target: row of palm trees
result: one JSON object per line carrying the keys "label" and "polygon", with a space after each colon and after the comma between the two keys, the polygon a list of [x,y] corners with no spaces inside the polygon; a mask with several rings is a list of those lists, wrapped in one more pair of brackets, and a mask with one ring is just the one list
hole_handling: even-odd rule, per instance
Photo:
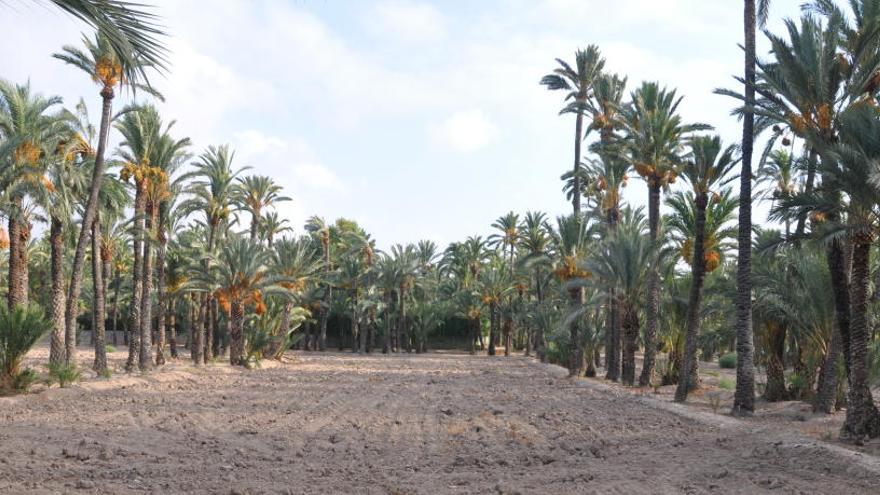
{"label": "row of palm trees", "polygon": [[[566,91],[564,113],[575,113],[575,168],[562,177],[580,223],[601,225],[603,242],[579,261],[583,277],[567,284],[570,296],[569,340],[571,374],[579,374],[583,366],[582,315],[591,313],[583,291],[601,286],[601,310],[593,314],[606,324],[605,350],[609,379],[617,379],[620,365],[624,383],[635,383],[633,354],[638,337],[639,317],[644,316],[644,358],[639,384],[645,386],[654,381],[657,328],[667,323],[658,311],[663,299],[663,277],[685,276],[665,263],[670,243],[679,245],[680,259],[689,265],[687,315],[681,323],[687,330],[675,400],[684,401],[691,390],[699,387],[698,352],[701,326],[707,319],[702,302],[707,273],[720,265],[732,230],[725,224],[732,213],[726,184],[737,177],[733,169],[740,163],[736,274],[728,265],[718,273],[727,274],[738,288],[727,301],[735,315],[731,322],[736,329],[737,383],[733,413],[748,414],[754,409],[755,355],[753,336],[773,328],[768,390],[784,390],[781,362],[786,346],[785,327],[798,319],[771,302],[792,299],[791,295],[765,300],[754,298],[768,288],[753,285],[752,152],[755,136],[767,135],[757,175],[770,183],[771,219],[786,226],[771,246],[784,245],[813,260],[810,252],[825,249],[829,285],[823,293],[833,304],[834,321],[796,322],[801,331],[810,326],[823,352],[815,367],[824,372],[818,383],[821,410],[828,410],[834,388],[837,354],[844,356],[847,414],[843,435],[856,440],[880,435],[880,416],[871,394],[871,349],[876,347],[876,332],[872,327],[871,253],[877,231],[878,179],[876,144],[880,123],[876,101],[880,68],[880,3],[868,0],[852,0],[848,13],[832,1],[809,2],[800,21],[786,20],[784,36],[766,33],[771,49],[769,60],[756,60],[754,50],[756,25],[764,25],[768,2],[745,1],[746,71],[743,91],[717,90],[743,104],[735,112],[744,119],[744,139],[738,149],[704,134],[710,126],[683,122],[678,112],[681,97],[655,83],[642,83],[624,99],[625,78],[606,72],[597,46],[576,52],[574,65],[558,60],[558,68],[540,81],[550,89]],[[644,234],[638,214],[621,208],[620,193],[633,171],[645,180],[648,190],[647,244],[638,236]],[[661,194],[680,178],[688,186],[667,201],[675,214],[661,223]],[[806,273],[822,278],[822,270],[787,265],[790,278]],[[581,147],[592,131],[599,133],[582,155]],[[809,347],[800,341],[790,346],[801,351]],[[677,237],[672,231],[687,228],[687,236]],[[592,120],[583,132],[584,118]],[[581,213],[585,200],[590,209]]]}

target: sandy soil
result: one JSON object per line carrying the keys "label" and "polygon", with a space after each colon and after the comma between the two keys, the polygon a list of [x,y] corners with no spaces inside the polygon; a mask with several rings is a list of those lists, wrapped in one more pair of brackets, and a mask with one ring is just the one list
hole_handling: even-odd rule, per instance
{"label": "sandy soil", "polygon": [[[443,354],[359,357],[355,355],[290,353],[282,363],[267,363],[259,370],[234,370],[221,364],[197,371],[180,362],[156,374],[92,378],[65,390],[54,388],[25,396],[0,398],[0,493],[430,493],[876,493],[880,470],[878,459],[783,430],[671,404],[646,395],[638,396],[587,380],[569,381],[561,368],[542,365],[530,359]],[[33,365],[44,359],[45,348],[31,355]],[[123,351],[111,355],[114,365],[121,366]]]}

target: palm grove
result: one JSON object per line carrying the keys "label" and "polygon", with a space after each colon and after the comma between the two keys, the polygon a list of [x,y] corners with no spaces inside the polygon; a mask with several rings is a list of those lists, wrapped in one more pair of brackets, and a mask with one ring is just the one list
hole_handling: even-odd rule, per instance
{"label": "palm grove", "polygon": [[[75,367],[78,340],[85,329],[94,348],[94,371],[107,374],[106,345],[128,345],[127,371],[154,369],[186,350],[197,367],[224,357],[234,365],[250,366],[294,347],[322,351],[332,344],[359,352],[425,352],[430,343],[458,344],[493,355],[518,351],[568,367],[571,375],[598,375],[632,386],[675,385],[678,402],[700,387],[700,363],[728,353],[736,356],[737,378],[734,414],[750,414],[757,394],[768,400],[805,400],[825,414],[846,406],[845,438],[880,437],[880,418],[870,390],[880,378],[880,351],[875,324],[879,268],[872,257],[880,197],[880,114],[875,97],[880,87],[880,0],[851,0],[847,11],[826,0],[809,3],[800,19],[786,21],[783,33],[765,33],[772,50],[764,60],[755,58],[755,32],[766,16],[767,2],[744,1],[745,74],[736,90],[720,89],[743,122],[743,142],[724,144],[708,123],[687,122],[680,114],[681,94],[654,81],[631,85],[625,76],[608,72],[598,46],[576,51],[573,65],[562,59],[540,83],[563,96],[562,114],[575,116],[574,159],[562,182],[574,212],[554,218],[540,211],[502,214],[484,237],[475,235],[441,249],[429,240],[382,250],[357,222],[311,217],[298,235],[275,209],[288,199],[277,184],[240,163],[226,144],[199,150],[148,102],[113,108],[118,91],[161,98],[148,83],[151,71],[164,70],[162,51],[150,44],[130,43],[103,23],[77,46],[65,46],[53,56],[95,82],[102,110],[98,127],[88,121],[87,97],[71,108],[24,85],[0,82],[0,157],[3,214],[9,220],[3,240],[8,306],[0,314],[4,351],[1,387],[20,387],[32,371],[19,369],[22,355],[46,332],[51,332],[51,365]],[[751,203],[769,202],[773,227],[751,225]],[[645,188],[647,211],[624,204],[622,190]],[[767,144],[753,159],[753,140]],[[41,236],[30,235],[36,224],[46,225]],[[112,133],[120,145],[106,149]]]}

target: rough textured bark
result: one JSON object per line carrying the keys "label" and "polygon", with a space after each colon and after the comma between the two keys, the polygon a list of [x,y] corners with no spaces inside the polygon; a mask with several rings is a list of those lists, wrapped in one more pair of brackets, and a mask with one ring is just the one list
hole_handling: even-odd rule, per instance
{"label": "rough textured bark", "polygon": [[574,189],[572,197],[573,211],[577,216],[581,211],[581,184],[579,170],[580,169],[583,121],[583,111],[578,111],[576,119],[576,127],[574,148],[573,185]]}
{"label": "rough textured bark", "polygon": [[205,320],[204,353],[204,363],[209,364],[210,360],[218,356],[219,346],[215,346],[215,340],[217,336],[217,312],[215,299],[209,294],[206,299]]}
{"label": "rough textured bark", "polygon": [[67,363],[75,361],[75,338],[76,322],[85,258],[86,248],[89,242],[91,226],[96,216],[100,189],[105,170],[105,162],[104,158],[112,115],[112,101],[114,97],[114,90],[112,86],[104,86],[100,94],[102,98],[102,109],[98,145],[89,190],[89,195],[82,216],[82,222],[73,258],[70,282],[67,292],[66,309],[66,336],[69,341],[67,347]]}
{"label": "rough textured bark", "polygon": [[63,270],[63,224],[60,218],[51,217],[49,241],[50,245],[50,266],[52,285],[52,316],[53,328],[50,349],[50,364],[61,364],[66,360],[65,341],[65,307],[66,287]]}
{"label": "rough textured bark", "polygon": [[494,356],[496,353],[495,343],[496,325],[497,318],[496,320],[497,303],[493,302],[489,304],[489,328],[488,345],[487,354],[490,356]]}
{"label": "rough textured bark", "polygon": [[750,109],[755,103],[755,80],[756,50],[755,46],[756,24],[755,0],[744,0],[744,46],[745,50],[744,89],[746,110],[743,114],[743,127],[738,222],[737,292],[736,311],[736,344],[737,352],[736,385],[732,415],[753,415],[755,390],[754,350],[752,324],[751,283],[751,240],[752,164],[754,124],[754,114]]}
{"label": "rough textured bark", "polygon": [[675,401],[682,402],[686,400],[688,393],[700,387],[699,366],[697,354],[697,347],[700,330],[700,310],[702,298],[702,289],[705,276],[705,234],[706,212],[708,197],[706,192],[697,192],[695,196],[695,234],[692,263],[692,280],[690,289],[685,340],[684,365],[675,394]]}
{"label": "rough textured bark", "polygon": [[207,305],[206,303],[207,295],[202,293],[199,303],[197,304],[198,310],[194,325],[192,326],[191,349],[191,356],[195,366],[201,366],[204,362],[204,352],[205,328],[207,312]]}
{"label": "rough textured bark", "polygon": [[118,318],[119,294],[121,283],[121,274],[119,268],[115,269],[114,282],[114,300],[111,315],[113,338],[114,345],[118,345]]}
{"label": "rough textured bark", "polygon": [[503,354],[509,358],[512,345],[512,339],[511,339],[513,330],[512,327],[512,320],[509,316],[505,315],[503,319],[502,330],[505,349]]}
{"label": "rough textured bark", "polygon": [[606,323],[606,379],[613,381],[619,381],[621,374],[621,351],[620,344],[621,340],[620,331],[620,310],[615,289],[611,289],[609,295],[608,307],[609,307]]}
{"label": "rough textured bark", "polygon": [[850,331],[850,383],[846,419],[841,432],[842,437],[860,443],[866,439],[880,437],[880,413],[873,401],[868,380],[868,372],[867,347],[870,329],[869,323],[870,255],[872,236],[866,233],[860,233],[855,236],[854,240],[852,266],[852,317]]}
{"label": "rough textured bark", "polygon": [[[639,380],[639,385],[644,387],[650,385],[654,380],[657,346],[657,332],[659,323],[660,293],[660,278],[657,263],[652,261],[652,265],[648,267],[646,313],[646,322],[644,336],[644,343],[645,347],[642,371]],[[659,213],[661,189],[659,184],[650,184],[649,189],[649,236],[653,246],[658,242],[659,234],[660,211]]]}
{"label": "rough textured bark", "polygon": [[101,243],[102,237],[99,218],[97,214],[92,226],[92,259],[93,281],[93,309],[94,321],[93,336],[95,355],[92,369],[99,374],[103,373],[107,368],[105,329],[106,316],[105,309],[105,300],[103,276],[103,264],[101,254]]}
{"label": "rough textured bark", "polygon": [[176,360],[179,356],[178,350],[177,331],[176,304],[171,303],[168,315],[170,335],[169,345],[171,358]]}
{"label": "rough textured bark", "polygon": [[140,335],[142,288],[141,282],[144,269],[142,254],[142,244],[141,240],[143,229],[143,217],[146,201],[143,185],[137,184],[134,207],[134,222],[133,229],[135,233],[133,241],[132,295],[129,307],[129,324],[128,328],[129,338],[129,352],[125,368],[127,372],[131,372],[139,363],[139,357],[141,348]]}
{"label": "rough textured bark", "polygon": [[639,330],[638,312],[636,308],[623,304],[621,325],[623,336],[622,369],[621,380],[624,385],[634,385],[635,381],[635,355]]}
{"label": "rough textured bark", "polygon": [[145,210],[146,214],[143,247],[143,266],[141,283],[142,287],[140,325],[140,344],[139,367],[141,371],[148,371],[154,368],[153,358],[152,311],[152,290],[153,268],[152,239],[154,238],[157,212],[156,207],[151,201]]}
{"label": "rough textured bark", "polygon": [[9,308],[19,305],[28,305],[28,265],[27,252],[30,229],[28,223],[18,218],[22,205],[23,200],[20,196],[12,199],[14,213],[9,216],[8,224],[9,244],[9,274],[8,281],[9,285],[7,295]]}
{"label": "rough textured bark", "polygon": [[161,365],[165,364],[166,330],[166,319],[167,305],[165,261],[167,248],[167,240],[164,230],[164,225],[160,225],[157,233],[158,243],[156,263],[157,285],[157,311],[156,315],[157,329],[156,364]]}
{"label": "rough textured bark", "polygon": [[840,337],[840,348],[842,352],[847,377],[850,377],[850,349],[851,303],[849,274],[844,247],[844,241],[835,238],[828,246],[826,253],[826,258],[829,270],[835,309],[835,317]]}
{"label": "rough textured bark", "polygon": [[[579,376],[583,370],[583,363],[582,347],[580,337],[580,326],[578,320],[574,319],[569,326],[569,361],[568,365],[569,371],[569,376]],[[570,310],[576,310],[583,304],[583,290],[580,288],[568,289]]]}
{"label": "rough textured bark", "polygon": [[230,320],[230,348],[230,363],[233,365],[239,365],[243,366],[247,365],[244,353],[244,344],[242,332],[243,328],[244,306],[242,302],[238,301],[232,301],[231,303],[229,316]]}
{"label": "rough textured bark", "polygon": [[832,329],[832,336],[831,341],[822,365],[821,374],[816,396],[813,405],[814,412],[821,412],[827,414],[832,413],[834,408],[837,396],[838,376],[838,357],[840,353],[841,339],[837,323],[835,322]]}
{"label": "rough textured bark", "polygon": [[784,375],[785,363],[784,359],[785,355],[786,327],[776,322],[772,322],[767,325],[767,329],[769,338],[769,348],[767,370],[767,383],[763,397],[766,401],[779,401],[788,400],[788,392],[786,388]]}

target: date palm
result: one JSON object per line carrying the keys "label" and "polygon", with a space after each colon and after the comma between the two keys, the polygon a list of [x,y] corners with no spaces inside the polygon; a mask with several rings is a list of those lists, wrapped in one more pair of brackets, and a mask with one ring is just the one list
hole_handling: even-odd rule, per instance
{"label": "date palm", "polygon": [[[621,110],[621,123],[625,133],[623,144],[626,156],[636,171],[646,182],[648,189],[648,212],[649,236],[653,243],[658,243],[660,238],[660,206],[661,192],[675,182],[682,159],[684,140],[692,132],[711,128],[705,124],[685,124],[677,110],[683,98],[678,96],[676,90],[669,90],[654,82],[645,82],[631,94],[631,102]],[[651,354],[643,368],[639,383],[648,384],[653,380],[653,356],[656,346],[656,323],[659,316],[660,287],[657,263],[652,263],[648,281],[645,319],[648,323],[645,330],[646,354]]]}
{"label": "date palm", "polygon": [[[525,254],[518,263],[524,269],[532,270],[532,286],[537,304],[543,304],[547,282],[546,276],[547,270],[551,262],[551,238],[549,234],[550,230],[546,214],[542,212],[528,211],[525,215],[520,229],[521,233],[521,244]],[[543,362],[546,358],[546,337],[543,331],[543,326],[532,327],[535,331],[533,335],[533,344],[538,358]]]}
{"label": "date palm", "polygon": [[275,237],[281,234],[292,232],[292,228],[288,225],[288,220],[279,217],[278,213],[274,211],[264,213],[261,220],[259,229],[261,238],[265,240],[269,248],[273,247]]}
{"label": "date palm", "polygon": [[[68,337],[74,336],[86,249],[89,242],[90,231],[97,211],[99,193],[105,170],[105,157],[112,116],[112,104],[115,94],[115,87],[138,89],[159,96],[150,86],[141,84],[141,80],[146,77],[146,69],[154,64],[161,65],[162,61],[155,57],[161,53],[161,47],[156,44],[152,52],[149,48],[150,36],[137,41],[138,31],[143,35],[152,29],[149,15],[135,8],[118,20],[127,19],[122,32],[111,27],[113,17],[106,17],[114,8],[112,0],[104,3],[109,10],[102,15],[94,3],[85,1],[71,2],[58,2],[71,8],[70,12],[80,12],[82,16],[92,15],[98,26],[107,26],[107,31],[99,30],[94,40],[83,37],[84,50],[71,46],[64,46],[61,52],[52,56],[85,72],[101,89],[102,109],[97,146],[88,197],[82,216],[82,222],[74,253],[66,304],[66,333]],[[120,35],[126,33],[134,38],[135,44],[126,43]],[[141,48],[141,54],[133,51]],[[139,24],[142,18],[146,24]]]}
{"label": "date palm", "polygon": [[[568,312],[572,313],[579,310],[583,303],[583,288],[577,285],[567,286],[567,281],[585,278],[590,275],[581,269],[578,264],[587,255],[590,232],[586,219],[581,214],[557,217],[557,228],[552,235],[557,264],[553,274],[564,284],[568,295]],[[569,360],[568,367],[570,376],[577,376],[581,373],[583,366],[583,357],[581,351],[581,342],[578,319],[573,319],[569,326]]]}
{"label": "date palm", "polygon": [[[273,250],[273,271],[287,279],[279,284],[290,291],[291,296],[298,297],[306,291],[316,275],[320,273],[322,266],[322,260],[314,242],[305,237],[298,239],[281,239],[275,246]],[[281,319],[277,334],[273,335],[273,349],[279,351],[278,347],[285,341],[282,336],[286,337],[290,328],[294,307],[294,298],[284,298],[281,314]]]}
{"label": "date palm", "polygon": [[318,342],[318,348],[321,352],[326,350],[326,343],[327,327],[329,315],[329,308],[332,296],[332,285],[330,281],[333,268],[331,257],[331,251],[335,230],[322,218],[317,216],[313,216],[308,219],[305,226],[305,230],[310,233],[313,237],[318,239],[322,248],[324,291],[319,324],[320,330]]}
{"label": "date palm", "polygon": [[7,296],[9,309],[18,304],[28,304],[28,269],[27,246],[30,236],[31,225],[25,214],[28,208],[25,202],[28,195],[41,194],[49,184],[43,175],[51,157],[55,155],[59,145],[67,134],[68,113],[52,112],[61,101],[60,97],[46,97],[32,92],[29,84],[16,85],[0,79],[0,171],[0,188],[4,193],[4,212],[8,219],[9,251],[9,288]]}
{"label": "date palm", "polygon": [[257,241],[263,209],[274,206],[276,203],[290,200],[290,198],[281,195],[282,187],[278,185],[268,176],[252,175],[239,179],[239,186],[238,188],[239,196],[238,200],[246,211],[250,213],[252,217],[250,232],[251,239]]}
{"label": "date palm", "polygon": [[556,59],[559,67],[541,79],[541,84],[547,86],[548,90],[565,92],[565,99],[566,105],[559,114],[574,113],[576,116],[573,168],[571,172],[572,184],[571,195],[574,214],[581,213],[581,146],[584,135],[583,130],[583,119],[589,109],[588,105],[594,83],[601,74],[605,63],[597,46],[591,45],[584,49],[576,50],[574,67],[560,59]]}
{"label": "date palm", "polygon": [[694,222],[694,236],[691,263],[692,271],[685,339],[684,368],[676,390],[675,400],[679,402],[686,400],[688,393],[700,386],[697,353],[697,341],[700,330],[701,305],[704,280],[707,270],[707,243],[706,214],[711,194],[717,194],[713,189],[723,185],[737,161],[734,145],[723,149],[720,137],[698,136],[690,140],[690,155],[680,168],[681,176],[690,186],[694,194],[695,217]]}

